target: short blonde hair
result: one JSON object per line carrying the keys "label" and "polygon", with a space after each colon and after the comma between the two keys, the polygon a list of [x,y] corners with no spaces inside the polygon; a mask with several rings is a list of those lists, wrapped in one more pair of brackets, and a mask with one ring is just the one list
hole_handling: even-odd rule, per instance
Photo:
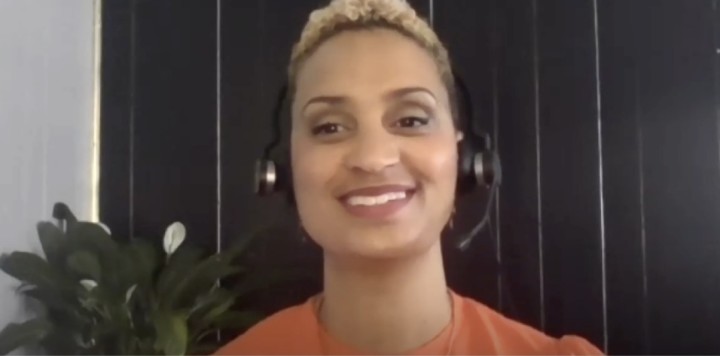
{"label": "short blonde hair", "polygon": [[455,100],[455,84],[448,52],[428,23],[418,16],[415,10],[404,0],[332,0],[327,6],[316,10],[311,13],[298,41],[293,47],[288,70],[288,81],[292,97],[293,95],[298,71],[304,60],[312,54],[322,43],[331,37],[343,31],[373,28],[387,28],[397,31],[413,40],[428,52],[434,59],[438,67],[439,73],[453,103]]}

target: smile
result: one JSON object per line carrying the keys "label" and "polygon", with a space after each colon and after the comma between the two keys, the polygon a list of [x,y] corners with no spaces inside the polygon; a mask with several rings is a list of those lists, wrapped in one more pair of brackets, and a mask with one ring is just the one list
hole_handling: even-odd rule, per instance
{"label": "smile", "polygon": [[385,204],[391,201],[405,199],[407,195],[405,191],[399,192],[393,192],[387,193],[377,196],[352,196],[347,199],[347,204],[354,206],[372,206]]}
{"label": "smile", "polygon": [[415,189],[407,186],[391,185],[386,185],[355,190],[345,195],[340,199],[345,210],[353,216],[366,219],[379,220],[386,220],[392,218],[410,202],[414,195]]}

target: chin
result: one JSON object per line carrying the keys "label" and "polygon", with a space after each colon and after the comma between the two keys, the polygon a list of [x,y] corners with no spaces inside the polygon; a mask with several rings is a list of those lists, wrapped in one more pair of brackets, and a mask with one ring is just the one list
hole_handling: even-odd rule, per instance
{"label": "chin", "polygon": [[397,259],[406,258],[421,254],[429,250],[434,244],[439,243],[439,234],[430,234],[424,233],[419,225],[409,226],[400,225],[389,225],[370,228],[365,227],[359,228],[347,227],[341,235],[332,234],[324,236],[343,236],[339,238],[316,239],[315,240],[323,249],[327,253],[339,256],[352,256],[356,258],[371,259]]}

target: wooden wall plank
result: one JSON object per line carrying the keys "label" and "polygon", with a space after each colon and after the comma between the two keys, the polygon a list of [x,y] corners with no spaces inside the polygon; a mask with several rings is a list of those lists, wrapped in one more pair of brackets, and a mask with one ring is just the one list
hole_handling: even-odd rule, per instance
{"label": "wooden wall plank", "polygon": [[539,65],[540,155],[541,162],[543,242],[546,324],[549,334],[574,333],[588,338],[602,349],[604,344],[603,273],[603,239],[601,213],[601,163],[599,159],[599,150],[595,36],[593,0],[544,0],[537,2]]}
{"label": "wooden wall plank", "polygon": [[[435,30],[449,51],[454,70],[462,77],[470,92],[474,114],[471,119],[476,133],[485,132],[495,137],[496,108],[495,103],[495,87],[497,83],[494,44],[495,29],[494,16],[495,9],[494,1],[482,0],[454,0],[452,1],[435,1],[434,8]],[[496,309],[500,309],[500,294],[501,280],[499,272],[499,235],[495,228],[497,217],[493,215],[491,219],[493,225],[483,229],[473,240],[466,251],[460,251],[455,247],[457,239],[468,233],[484,214],[489,191],[479,188],[469,196],[459,197],[456,202],[456,215],[453,229],[444,236],[444,255],[448,285],[459,293],[480,301]]]}
{"label": "wooden wall plank", "polygon": [[[300,32],[311,11],[325,2],[317,0],[307,0],[287,2],[271,1],[247,1],[223,0],[221,5],[222,71],[221,99],[222,121],[221,147],[222,159],[222,245],[228,246],[255,235],[257,243],[246,263],[259,274],[279,270],[303,275],[290,282],[281,284],[258,295],[248,302],[269,313],[300,303],[319,291],[322,282],[321,251],[312,242],[302,238],[295,208],[288,205],[283,194],[260,198],[253,193],[254,165],[271,138],[272,114],[278,92],[285,83],[291,47],[300,36]],[[282,122],[284,134],[282,140],[287,146],[289,123],[288,113],[284,111]]]}
{"label": "wooden wall plank", "polygon": [[118,0],[107,0],[103,2],[102,15],[103,30],[102,34],[101,67],[102,79],[101,92],[100,159],[99,204],[100,220],[107,224],[116,237],[128,238],[131,230],[130,211],[130,168],[132,163],[130,159],[130,129],[132,100],[131,89],[133,78],[133,21],[134,1]]}
{"label": "wooden wall plank", "polygon": [[503,180],[500,192],[500,207],[502,246],[502,259],[506,286],[502,311],[509,316],[542,330],[544,328],[542,294],[543,274],[541,248],[542,235],[539,200],[540,175],[538,150],[539,118],[537,110],[538,96],[535,42],[535,5],[533,0],[499,1],[498,22],[500,36],[498,104],[498,145],[503,167]]}
{"label": "wooden wall plank", "polygon": [[189,240],[211,250],[216,247],[216,151],[216,5],[214,1],[194,0],[179,2],[171,0],[136,1],[135,67],[133,145],[133,187],[134,235],[162,238],[165,227],[174,221],[185,223]]}
{"label": "wooden wall plank", "polygon": [[714,15],[711,1],[680,2],[669,0],[650,1],[642,0],[636,14],[643,22],[639,35],[638,100],[643,158],[645,223],[647,239],[647,264],[650,353],[720,353],[720,342],[716,332],[720,327],[720,266],[717,262],[720,257],[720,191],[718,175],[718,126],[715,98],[715,69]]}
{"label": "wooden wall plank", "polygon": [[637,11],[641,10],[636,1],[611,0],[599,2],[599,21],[602,121],[603,164],[607,275],[608,329],[608,353],[643,354],[648,353],[647,305],[645,272],[646,268],[645,251],[646,238],[643,222],[643,190],[644,178],[642,168],[643,157],[641,149],[642,133],[639,129],[638,105],[637,67],[643,65],[637,58],[637,33],[643,22],[638,20]]}
{"label": "wooden wall plank", "polygon": [[[508,315],[555,335],[575,332],[613,353],[719,353],[720,341],[713,333],[720,327],[719,239],[720,188],[717,179],[720,168],[717,109],[720,86],[717,53],[718,10],[716,0],[681,1],[675,0],[409,0],[423,17],[433,19],[437,32],[449,48],[454,65],[469,84],[476,109],[476,128],[490,132],[499,146],[505,175],[490,227],[475,238],[467,252],[455,250],[453,241],[479,220],[485,206],[486,191],[459,199],[456,228],[443,238],[449,286]],[[190,241],[214,251],[219,229],[224,248],[258,233],[260,244],[247,262],[259,271],[277,269],[299,271],[306,276],[248,301],[269,312],[298,303],[321,288],[321,251],[312,243],[302,242],[294,210],[281,196],[261,200],[252,194],[253,164],[269,139],[271,114],[277,91],[284,82],[290,48],[311,10],[328,2],[324,0],[266,1],[218,1],[104,0],[103,65],[101,148],[100,215],[117,236],[161,236],[168,223],[179,219],[187,225]]]}

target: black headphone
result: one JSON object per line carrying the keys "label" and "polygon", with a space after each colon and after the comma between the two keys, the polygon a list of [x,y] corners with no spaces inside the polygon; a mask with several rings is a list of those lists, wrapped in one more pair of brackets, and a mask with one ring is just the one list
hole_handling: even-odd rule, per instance
{"label": "black headphone", "polygon": [[[458,195],[466,195],[478,187],[489,189],[496,188],[501,182],[501,166],[499,156],[493,148],[489,135],[485,133],[478,135],[473,129],[474,113],[468,88],[459,76],[453,73],[457,94],[458,117],[455,121],[459,124],[464,137],[459,143],[458,152],[458,169],[456,191]],[[294,203],[294,198],[291,169],[289,159],[289,150],[286,146],[279,155],[273,155],[280,144],[282,134],[281,130],[282,112],[288,93],[288,88],[287,84],[280,89],[273,111],[272,132],[272,139],[269,144],[265,146],[262,157],[256,162],[255,173],[255,193],[261,196],[266,196],[276,192],[284,192],[288,194],[288,200]]]}

